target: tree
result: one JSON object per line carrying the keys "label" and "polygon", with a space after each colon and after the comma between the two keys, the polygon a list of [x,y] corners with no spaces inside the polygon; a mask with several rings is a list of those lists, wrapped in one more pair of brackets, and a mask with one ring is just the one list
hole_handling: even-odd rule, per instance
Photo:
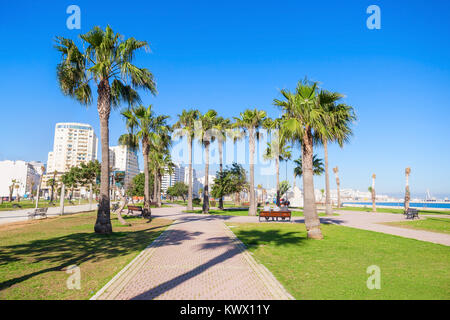
{"label": "tree", "polygon": [[[223,172],[223,146],[226,140],[228,131],[231,127],[231,123],[230,119],[221,117],[217,117],[214,127],[216,130],[218,142],[219,164],[219,172]],[[223,203],[223,196],[219,198],[219,204],[218,209],[223,209],[224,208]]]}
{"label": "tree", "polygon": [[[275,160],[276,176],[276,191],[277,189],[276,202],[277,206],[280,206],[280,172],[279,174],[280,166],[280,161],[285,160],[291,157],[290,150],[289,152],[290,146],[286,146],[286,139],[283,139],[283,136],[280,131],[282,128],[282,123],[283,119],[279,118],[275,119],[267,118],[264,122],[264,126],[268,131],[271,137],[271,142],[267,144],[267,147],[263,156],[265,160]],[[274,135],[274,138],[271,136]]]}
{"label": "tree", "polygon": [[259,129],[263,124],[266,117],[266,112],[255,109],[253,110],[248,109],[240,113],[240,117],[234,117],[235,121],[233,126],[240,129],[249,135],[249,154],[250,158],[249,160],[250,164],[249,193],[250,197],[249,216],[256,216],[257,212],[255,195],[254,180],[254,163],[255,143],[255,139],[258,139],[259,135]]}
{"label": "tree", "polygon": [[[323,160],[321,159],[315,154],[313,157],[313,171],[314,175],[318,175],[319,176],[323,174],[324,172],[324,167]],[[294,176],[297,177],[301,177],[303,173],[302,168],[302,159],[300,156],[299,159],[293,160],[296,165],[294,168]]]}
{"label": "tree", "polygon": [[89,186],[89,204],[92,205],[94,189],[97,183],[97,180],[100,176],[101,170],[101,166],[99,160],[94,160],[87,163],[80,163],[80,172],[79,181],[80,185],[85,187]]}
{"label": "tree", "polygon": [[341,208],[340,193],[340,180],[338,175],[339,171],[339,169],[337,165],[334,169],[333,167],[333,173],[334,171],[336,181],[337,189],[337,207],[340,208]]}
{"label": "tree", "polygon": [[217,172],[211,192],[213,197],[218,198],[228,195],[235,194],[239,195],[247,186],[246,172],[242,165],[235,163],[231,164],[233,165],[227,167],[221,171]]}
{"label": "tree", "polygon": [[286,180],[285,180],[280,183],[280,196],[281,196],[285,195],[291,186],[290,185],[288,181]]}
{"label": "tree", "polygon": [[406,183],[405,186],[405,197],[404,204],[405,212],[409,209],[410,201],[410,194],[409,181],[409,177],[411,172],[411,168],[409,167],[408,166],[405,170]]}
{"label": "tree", "polygon": [[[126,193],[130,196],[133,197],[143,197],[145,192],[144,190],[145,188],[144,183],[145,185],[145,177],[144,173],[140,173],[134,177]],[[149,176],[148,186],[151,193],[152,193],[154,184],[153,180],[153,176]]]}
{"label": "tree", "polygon": [[111,110],[111,106],[116,107],[123,101],[131,105],[141,100],[136,90],[141,89],[150,91],[152,94],[156,94],[156,85],[151,72],[147,69],[138,67],[132,63],[136,51],[140,49],[148,49],[148,43],[144,41],[139,41],[132,37],[127,39],[107,26],[104,31],[99,27],[95,27],[85,34],[80,35],[83,50],[80,50],[73,40],[57,36],[55,48],[62,54],[61,60],[57,67],[57,76],[62,92],[84,105],[91,105],[93,98],[91,86],[95,85],[97,89],[97,108],[100,121],[102,162],[101,169],[100,199],[94,231],[97,233],[107,234],[112,232],[110,217],[109,174],[110,167],[109,160],[109,118]]}
{"label": "tree", "polygon": [[280,92],[284,100],[274,99],[274,104],[279,107],[284,111],[285,120],[283,126],[283,134],[292,141],[301,143],[301,151],[303,163],[302,173],[303,181],[304,208],[305,222],[308,238],[319,239],[323,238],[320,226],[320,221],[317,214],[315,200],[313,174],[313,154],[314,137],[315,131],[319,131],[322,126],[326,125],[323,121],[323,115],[324,111],[320,108],[317,91],[317,83],[312,83],[306,79],[303,81],[298,82],[295,92],[283,89]]}
{"label": "tree", "polygon": [[193,177],[192,158],[192,154],[194,134],[194,130],[195,122],[198,121],[200,115],[200,111],[193,109],[189,110],[183,110],[181,114],[182,115],[178,115],[178,121],[174,124],[173,129],[183,129],[180,131],[176,131],[176,135],[186,135],[187,138],[189,166],[188,179],[188,199],[187,210],[193,210]]}
{"label": "tree", "polygon": [[212,129],[216,122],[217,112],[211,109],[207,112],[199,117],[199,124],[201,127],[196,130],[199,141],[204,148],[205,160],[205,178],[203,190],[203,203],[202,210],[203,214],[209,213],[209,183],[208,179],[209,175],[209,152],[210,144],[215,140],[215,136],[212,133]]}
{"label": "tree", "polygon": [[145,211],[145,215],[151,215],[150,202],[151,204],[150,195],[150,191],[148,183],[149,181],[149,160],[150,148],[152,152],[157,150],[154,143],[155,135],[160,134],[160,124],[165,122],[168,116],[156,116],[153,111],[151,104],[147,108],[141,105],[141,106],[130,108],[121,112],[126,121],[126,126],[128,130],[128,134],[124,135],[119,138],[119,143],[126,145],[134,150],[138,149],[139,141],[141,145],[144,161],[144,173],[146,182],[144,184],[144,205],[143,210]]}
{"label": "tree", "polygon": [[189,188],[185,183],[181,182],[176,182],[174,185],[168,188],[167,193],[168,194],[173,197],[182,197],[184,203],[186,197],[188,194],[188,188]]}
{"label": "tree", "polygon": [[372,206],[372,211],[375,212],[376,212],[376,197],[375,184],[376,174],[373,174],[372,177],[372,186],[370,192],[371,190]]}
{"label": "tree", "polygon": [[356,120],[356,116],[352,107],[344,104],[336,104],[343,96],[341,93],[331,92],[325,90],[321,90],[319,94],[319,102],[321,107],[324,111],[324,121],[327,125],[321,127],[316,132],[319,141],[323,144],[325,161],[325,184],[326,198],[325,202],[326,206],[326,214],[329,215],[333,214],[331,206],[328,163],[328,142],[337,142],[342,149],[344,143],[348,142],[351,135],[352,135],[352,131],[350,127],[350,123]]}

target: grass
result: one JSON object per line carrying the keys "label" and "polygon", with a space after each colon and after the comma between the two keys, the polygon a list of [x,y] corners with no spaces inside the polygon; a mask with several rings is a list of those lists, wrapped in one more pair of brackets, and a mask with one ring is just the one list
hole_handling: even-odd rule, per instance
{"label": "grass", "polygon": [[[267,267],[289,292],[297,299],[450,299],[450,249],[446,246],[336,225],[321,225],[325,238],[322,240],[307,240],[305,226],[301,224],[272,224],[228,223],[234,232],[258,261]],[[365,272],[370,265],[378,265],[381,270],[381,289],[369,290],[366,285],[369,275]]]}
{"label": "grass", "polygon": [[[19,202],[15,201],[11,202],[3,202],[0,206],[0,211],[4,211],[19,210],[24,209],[35,208],[35,202],[33,201],[27,200],[23,200]],[[39,206],[40,208],[45,207],[50,207],[50,201],[46,200],[40,200],[39,202]],[[73,200],[73,204],[68,201],[70,200],[65,200],[65,206],[79,205],[79,201],[77,200]],[[88,204],[90,200],[83,200],[82,199],[81,204]],[[59,206],[60,202],[56,200],[54,200],[54,206]],[[20,208],[16,208],[12,206],[14,205],[19,205],[22,207]],[[93,203],[97,204],[96,203],[95,200]]]}
{"label": "grass", "polygon": [[[446,215],[450,215],[450,211],[448,210],[436,210],[418,209],[419,214],[428,215],[437,215],[441,214]],[[388,213],[403,214],[404,210],[403,209],[391,208],[379,208],[379,206],[376,210],[381,213]],[[343,207],[336,210],[357,211],[372,212],[372,208],[366,207]]]}
{"label": "grass", "polygon": [[[96,217],[94,212],[30,222],[0,226],[0,299],[88,299],[111,279],[118,272],[159,235],[172,221],[164,219],[154,219],[149,223],[143,219],[124,217],[132,224],[131,228],[119,224],[116,218],[112,218],[114,234],[108,235],[99,235],[92,232]],[[81,290],[67,290],[66,281],[70,275],[65,272],[67,267],[74,264],[80,267],[81,273]]]}
{"label": "grass", "polygon": [[437,232],[446,234],[450,234],[450,218],[441,218],[429,217],[422,220],[405,221],[395,222],[387,222],[382,224],[400,227],[414,229],[429,231]]}
{"label": "grass", "polygon": [[[248,210],[209,210],[209,214],[213,215],[236,216],[248,216]],[[291,211],[293,217],[303,217],[303,211],[299,210],[300,211]],[[187,213],[191,213],[202,214],[202,210],[184,210],[183,212]],[[318,216],[326,216],[326,214],[324,213],[318,213]],[[335,212],[334,216],[339,216]]]}

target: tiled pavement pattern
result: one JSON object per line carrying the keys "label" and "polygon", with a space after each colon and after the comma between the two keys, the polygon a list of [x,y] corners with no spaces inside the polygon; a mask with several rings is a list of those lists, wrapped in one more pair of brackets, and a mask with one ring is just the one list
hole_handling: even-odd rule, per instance
{"label": "tiled pavement pattern", "polygon": [[[175,206],[171,208],[152,209],[152,216],[177,220],[164,233],[95,295],[92,299],[267,299],[293,299],[265,267],[256,262],[223,222],[258,222],[258,217],[240,216],[210,216],[182,213],[183,207]],[[356,211],[340,211],[339,216],[321,217],[321,223],[329,223],[390,234],[450,246],[450,236],[445,234],[383,225],[383,222],[406,220],[402,214],[354,212]],[[292,223],[305,223],[302,217],[293,217]]]}
{"label": "tiled pavement pattern", "polygon": [[105,290],[97,294],[93,299],[135,299],[139,300],[156,299],[185,299],[189,300],[206,299],[226,300],[249,299],[253,300],[276,299],[292,299],[268,270],[253,259],[249,253],[245,251],[242,244],[221,220],[202,218],[187,215],[177,220],[121,274],[115,278]]}

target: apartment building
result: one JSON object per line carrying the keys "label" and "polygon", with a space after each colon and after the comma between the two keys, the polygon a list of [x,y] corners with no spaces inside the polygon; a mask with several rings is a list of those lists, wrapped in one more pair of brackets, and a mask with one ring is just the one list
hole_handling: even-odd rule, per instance
{"label": "apartment building", "polygon": [[140,173],[139,169],[138,158],[137,152],[132,150],[126,146],[112,146],[109,153],[110,165],[113,171],[121,171],[125,172],[125,176],[124,185],[128,186],[136,175]]}

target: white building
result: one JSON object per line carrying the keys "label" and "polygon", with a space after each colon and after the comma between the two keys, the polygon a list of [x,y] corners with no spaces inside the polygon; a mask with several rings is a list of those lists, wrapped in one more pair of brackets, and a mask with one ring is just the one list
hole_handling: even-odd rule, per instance
{"label": "white building", "polygon": [[173,171],[170,175],[167,171],[167,167],[165,168],[166,172],[165,173],[162,177],[161,186],[161,191],[165,193],[166,193],[167,189],[172,186],[177,182],[185,182],[185,178],[186,172],[185,167],[182,166],[176,163],[174,165]]}
{"label": "white building", "polygon": [[18,193],[20,197],[33,192],[31,191],[36,190],[39,183],[41,172],[42,163],[38,162],[26,162],[21,160],[15,161],[6,160],[4,161],[0,161],[0,197],[9,197],[10,193],[9,189],[14,179],[17,182],[14,184],[19,186],[18,188],[14,188],[13,193],[13,197],[17,196]]}
{"label": "white building", "polygon": [[92,126],[87,124],[75,123],[57,123],[55,127],[54,146],[52,151],[48,153],[47,174],[50,174],[55,171],[60,172],[65,172],[69,171],[71,167],[77,166],[84,162],[85,163],[97,159],[98,147],[98,139],[95,134]]}
{"label": "white building", "polygon": [[132,150],[128,146],[110,146],[109,156],[110,160],[110,165],[114,171],[125,171],[125,176],[124,185],[128,186],[136,175],[140,173],[139,169],[138,158],[137,152]]}

